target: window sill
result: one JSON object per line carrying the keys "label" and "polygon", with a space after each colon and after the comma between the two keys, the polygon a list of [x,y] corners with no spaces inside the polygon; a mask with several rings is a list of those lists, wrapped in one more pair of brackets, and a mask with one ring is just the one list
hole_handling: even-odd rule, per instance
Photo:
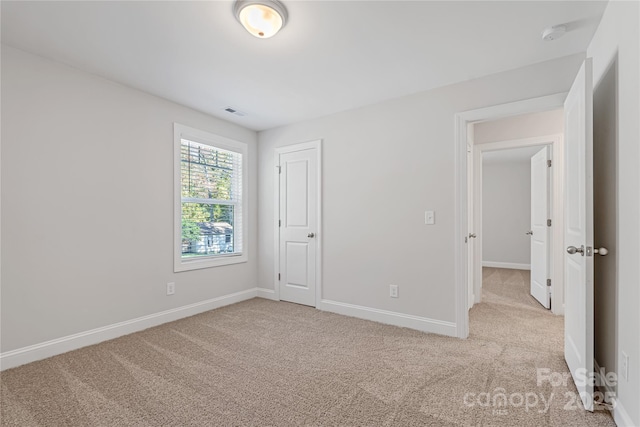
{"label": "window sill", "polygon": [[174,261],[174,272],[179,272],[195,270],[199,269],[210,268],[241,263],[247,262],[248,258],[247,253],[236,255],[228,255],[188,260],[179,259]]}

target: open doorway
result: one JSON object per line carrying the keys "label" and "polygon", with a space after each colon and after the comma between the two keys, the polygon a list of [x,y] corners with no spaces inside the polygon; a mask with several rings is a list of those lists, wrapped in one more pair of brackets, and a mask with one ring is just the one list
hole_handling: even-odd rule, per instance
{"label": "open doorway", "polygon": [[[481,122],[528,113],[564,108],[564,137],[553,143],[554,176],[564,178],[554,180],[554,191],[552,261],[553,278],[564,288],[561,294],[557,286],[553,288],[554,307],[561,309],[564,315],[564,348],[562,354],[578,391],[584,410],[594,411],[594,383],[580,380],[582,373],[594,373],[594,255],[605,256],[609,252],[607,248],[596,246],[594,240],[594,204],[593,145],[594,137],[592,61],[589,57],[582,64],[568,93],[548,96],[456,114],[456,172],[460,177],[456,182],[456,309],[457,335],[463,339],[469,335],[469,312],[467,295],[470,283],[477,287],[476,273],[481,270],[481,258],[471,260],[482,250],[469,251],[468,236],[476,235],[473,227],[480,227],[475,216],[477,180],[469,184],[468,150],[474,150],[474,167],[477,163],[477,147],[470,144],[474,137],[474,125]],[[502,324],[521,317],[517,313],[509,319],[501,318]],[[537,322],[525,322],[536,330],[541,330]],[[471,275],[467,267],[472,262],[475,268]],[[535,342],[535,346],[547,342],[546,338]],[[552,319],[563,319],[559,316],[553,316],[545,311]],[[474,192],[474,197],[469,197],[469,192]]]}
{"label": "open doorway", "polygon": [[514,289],[500,287],[496,290],[512,297],[526,301],[537,302],[546,309],[551,309],[551,240],[549,219],[551,215],[552,199],[550,170],[548,163],[550,156],[550,145],[543,145],[484,152],[482,156],[481,233],[482,237],[482,298],[487,297],[487,279],[495,284],[497,278],[503,278],[502,283],[513,283]]}
{"label": "open doorway", "polygon": [[562,158],[563,109],[545,111],[474,123],[469,139],[474,153],[472,178],[469,187],[473,195],[470,199],[469,213],[473,239],[468,239],[474,262],[469,275],[468,287],[473,287],[474,303],[483,301],[483,282],[487,275],[517,278],[526,285],[528,294],[543,307],[557,314],[563,314],[562,261],[562,174],[560,161],[553,164],[555,158]]}
{"label": "open doorway", "polygon": [[[482,272],[480,251],[475,251],[469,246],[477,246],[476,239],[470,239],[473,230],[481,227],[473,207],[478,205],[474,199],[476,195],[475,188],[480,180],[475,178],[474,166],[479,162],[478,151],[474,145],[474,125],[484,122],[493,121],[525,114],[562,109],[567,93],[556,94],[458,113],[455,117],[456,129],[455,147],[456,165],[455,173],[456,179],[455,239],[456,325],[456,335],[461,338],[466,338],[469,334],[469,309],[472,304],[481,300],[481,290],[480,285]],[[554,144],[553,156],[560,170],[564,162],[562,138],[558,144]],[[562,253],[563,248],[554,244],[553,253],[554,258],[558,255],[558,250]],[[561,192],[553,195],[560,200],[565,195]],[[470,282],[474,288],[478,292],[471,295]],[[562,232],[562,224],[558,223],[557,232]],[[475,241],[473,245],[469,244],[471,240]],[[563,241],[561,237],[556,243]],[[505,146],[496,148],[511,148]],[[560,273],[556,270],[555,275]]]}

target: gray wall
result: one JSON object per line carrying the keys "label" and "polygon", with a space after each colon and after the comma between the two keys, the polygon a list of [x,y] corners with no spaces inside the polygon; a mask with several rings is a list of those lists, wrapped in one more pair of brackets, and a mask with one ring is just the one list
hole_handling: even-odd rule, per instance
{"label": "gray wall", "polygon": [[563,110],[559,109],[510,117],[502,119],[483,122],[478,123],[474,125],[474,144],[479,144],[520,139],[558,134],[563,133],[564,125],[564,119]]}
{"label": "gray wall", "polygon": [[[613,134],[617,142],[616,168],[617,190],[616,234],[612,232],[611,216],[600,212],[598,222],[605,226],[605,235],[598,235],[604,242],[594,242],[598,245],[615,240],[615,247],[610,247],[616,260],[617,311],[611,310],[611,302],[599,305],[600,314],[605,314],[607,326],[617,325],[617,342],[615,346],[616,367],[620,368],[623,351],[629,356],[629,380],[620,378],[617,386],[618,406],[616,416],[620,415],[622,407],[629,418],[616,420],[630,425],[640,425],[640,322],[640,233],[640,121],[640,54],[640,3],[613,1],[608,4],[601,22],[587,51],[587,55],[593,58],[595,97],[595,110],[601,112],[615,103],[615,116],[608,112],[598,118],[594,137],[597,150],[606,150],[608,157],[615,148],[611,147]],[[612,267],[598,260],[594,268],[602,270],[605,282],[612,277],[605,272]],[[616,61],[615,93],[611,94],[611,83],[610,66]],[[600,338],[596,354],[613,356],[603,346],[608,344]],[[613,165],[611,159],[605,161],[597,160],[595,167],[601,170],[609,168]],[[613,185],[608,178],[606,186]],[[608,329],[606,334],[616,333]]]}
{"label": "gray wall", "polygon": [[[259,133],[259,282],[261,287],[273,289],[275,273],[273,264],[274,232],[274,147],[318,139],[323,139],[323,261],[322,270],[324,299],[455,323],[454,260],[455,159],[454,117],[457,112],[567,91],[584,56],[576,55],[430,91]],[[424,225],[424,210],[436,210],[436,225]],[[400,285],[400,298],[389,299],[389,283]]]}
{"label": "gray wall", "polygon": [[617,373],[616,358],[616,339],[617,329],[615,324],[617,308],[617,214],[619,206],[617,198],[617,137],[616,132],[617,106],[615,101],[617,65],[613,62],[594,91],[594,176],[598,178],[594,180],[594,243],[598,246],[604,246],[612,251],[605,257],[596,257],[594,266],[595,306],[595,358],[600,366]]}
{"label": "gray wall", "polygon": [[530,265],[530,237],[524,233],[530,229],[531,205],[531,175],[530,160],[489,160],[483,160],[482,179],[482,250],[483,262],[497,263],[520,264]]}
{"label": "gray wall", "polygon": [[[130,88],[2,45],[2,348],[3,352],[256,287],[256,136],[254,132]],[[249,143],[249,263],[173,274],[173,125],[174,121]],[[176,295],[166,297],[166,282],[176,282]]]}

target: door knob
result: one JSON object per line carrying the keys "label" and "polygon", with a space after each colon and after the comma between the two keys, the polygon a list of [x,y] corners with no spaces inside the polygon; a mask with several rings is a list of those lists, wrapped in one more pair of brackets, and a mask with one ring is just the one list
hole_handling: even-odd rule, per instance
{"label": "door knob", "polygon": [[594,248],[594,253],[602,256],[606,256],[609,252],[607,248],[601,247],[599,248]]}
{"label": "door knob", "polygon": [[309,233],[307,237],[310,238],[316,237],[314,236],[316,235],[312,232],[313,233]]}
{"label": "door knob", "polygon": [[475,238],[478,236],[474,233],[470,233],[469,236],[469,238]]}
{"label": "door knob", "polygon": [[531,231],[528,231],[524,234],[529,235],[533,235],[533,231],[529,230]]}
{"label": "door knob", "polygon": [[567,247],[567,253],[572,254],[580,253],[583,257],[584,255],[584,247],[583,245],[579,248],[574,247],[576,246],[571,246]]}

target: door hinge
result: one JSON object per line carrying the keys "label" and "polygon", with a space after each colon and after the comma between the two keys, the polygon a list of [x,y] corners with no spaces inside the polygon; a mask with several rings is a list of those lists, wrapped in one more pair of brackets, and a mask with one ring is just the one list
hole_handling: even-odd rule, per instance
{"label": "door hinge", "polygon": [[547,165],[548,167],[552,167],[552,160],[547,160]]}
{"label": "door hinge", "polygon": [[277,170],[278,168],[278,173],[281,174],[281,170],[282,170],[281,166],[276,166]]}
{"label": "door hinge", "polygon": [[278,273],[278,281],[282,280],[281,279],[281,275],[282,274]]}
{"label": "door hinge", "polygon": [[553,220],[549,219],[547,221],[547,226],[550,226],[548,227],[552,226],[552,221]]}
{"label": "door hinge", "polygon": [[547,279],[547,287],[551,287],[551,279]]}
{"label": "door hinge", "polygon": [[278,220],[278,226],[281,227],[281,220]]}

